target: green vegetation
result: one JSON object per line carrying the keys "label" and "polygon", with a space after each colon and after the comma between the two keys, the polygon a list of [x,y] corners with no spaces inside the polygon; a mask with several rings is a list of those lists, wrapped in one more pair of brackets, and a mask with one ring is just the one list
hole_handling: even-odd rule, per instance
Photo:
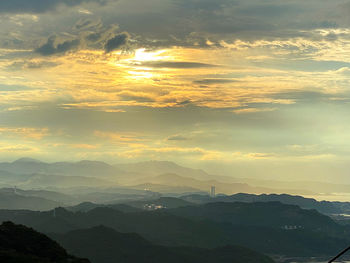
{"label": "green vegetation", "polygon": [[207,263],[211,262],[222,263],[271,263],[274,261],[266,256],[246,248],[235,246],[228,246],[211,249],[188,247],[167,247],[152,244],[137,234],[127,234],[116,232],[115,230],[100,226],[88,229],[77,230],[61,235],[56,235],[55,238],[70,252],[76,255],[89,258],[93,263],[112,263],[116,262],[131,263],[175,263],[179,262],[192,263]]}
{"label": "green vegetation", "polygon": [[70,255],[57,243],[46,236],[22,225],[16,225],[11,222],[4,222],[0,227],[0,262],[13,263],[89,263],[88,260],[76,258]]}

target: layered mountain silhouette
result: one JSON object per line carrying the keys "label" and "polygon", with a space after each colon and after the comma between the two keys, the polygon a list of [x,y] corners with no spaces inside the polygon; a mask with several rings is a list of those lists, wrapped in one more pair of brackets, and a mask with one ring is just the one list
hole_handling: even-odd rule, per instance
{"label": "layered mountain silhouette", "polygon": [[154,211],[132,211],[122,212],[112,207],[99,207],[83,212],[71,212],[65,209],[61,208],[46,212],[0,210],[0,221],[10,220],[14,222],[24,224],[44,233],[59,233],[64,234],[74,230],[102,225],[123,233],[137,233],[154,244],[164,246],[185,246],[207,248],[212,248],[230,245],[242,245],[263,253],[293,256],[309,256],[332,255],[349,242],[349,228],[338,224],[328,217],[313,210],[305,210],[295,206],[272,202],[268,203],[212,203],[204,205],[188,206],[171,209],[162,209]]}
{"label": "layered mountain silhouette", "polygon": [[220,247],[213,249],[209,249],[189,247],[169,247],[154,245],[137,234],[121,233],[109,228],[102,226],[98,226],[88,229],[75,230],[65,234],[57,235],[53,235],[55,239],[71,253],[79,256],[88,258],[95,263],[112,263],[116,262],[131,263],[175,263],[179,262],[198,263],[214,262],[219,263],[244,263],[248,262],[255,263],[271,263],[274,261],[266,256],[246,248],[235,246],[230,246]]}
{"label": "layered mountain silhouette", "polygon": [[0,209],[19,209],[40,210],[44,211],[46,210],[50,210],[63,204],[59,202],[41,197],[41,193],[37,192],[38,195],[27,193],[23,190],[10,188],[6,188],[4,189],[0,189]]}
{"label": "layered mountain silhouette", "polygon": [[16,161],[0,163],[0,182],[3,187],[14,186],[29,188],[52,187],[58,188],[77,187],[101,187],[122,186],[137,189],[145,189],[158,192],[167,193],[184,193],[206,191],[212,185],[216,185],[220,192],[230,194],[241,192],[257,193],[296,193],[311,194],[312,192],[305,190],[301,191],[297,189],[282,188],[278,189],[267,186],[262,187],[257,185],[251,185],[244,182],[240,182],[237,178],[233,178],[226,176],[211,175],[200,169],[193,169],[181,166],[172,162],[158,161],[153,161],[137,163],[112,165],[102,162],[85,160],[77,162],[63,162],[47,163],[37,160],[29,158],[22,158]]}
{"label": "layered mountain silhouette", "polygon": [[324,214],[336,214],[345,213],[350,211],[350,202],[341,202],[319,201],[311,198],[307,198],[300,196],[296,196],[285,194],[264,194],[258,195],[242,193],[232,195],[220,195],[213,198],[208,195],[194,194],[182,196],[181,199],[188,201],[193,203],[202,204],[213,202],[246,202],[250,203],[257,202],[280,202],[286,204],[296,205],[306,209],[314,209]]}

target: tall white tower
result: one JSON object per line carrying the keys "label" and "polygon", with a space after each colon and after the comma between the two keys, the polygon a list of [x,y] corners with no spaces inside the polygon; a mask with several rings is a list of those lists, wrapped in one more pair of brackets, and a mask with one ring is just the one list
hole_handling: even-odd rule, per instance
{"label": "tall white tower", "polygon": [[213,198],[215,197],[215,186],[211,186],[210,196]]}

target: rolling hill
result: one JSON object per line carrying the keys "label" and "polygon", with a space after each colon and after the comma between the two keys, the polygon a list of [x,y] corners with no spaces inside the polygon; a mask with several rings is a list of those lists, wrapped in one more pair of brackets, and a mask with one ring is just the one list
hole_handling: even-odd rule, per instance
{"label": "rolling hill", "polygon": [[208,249],[189,247],[167,247],[154,245],[137,234],[121,233],[109,228],[102,226],[99,226],[88,229],[81,229],[72,231],[63,235],[52,235],[55,239],[71,253],[79,256],[88,258],[94,263],[112,263],[116,262],[131,263],[175,263],[179,262],[198,263],[207,263],[211,262],[222,263],[273,263],[273,260],[268,257],[246,248],[234,246],[229,246],[212,249]]}
{"label": "rolling hill", "polygon": [[4,222],[0,227],[0,261],[8,263],[89,263],[88,259],[80,259],[70,255],[60,246],[54,241],[50,239],[46,236],[22,225],[16,225],[11,222]]}
{"label": "rolling hill", "polygon": [[63,234],[75,230],[102,225],[123,233],[136,233],[156,245],[167,246],[186,246],[208,248],[231,245],[240,245],[249,247],[262,253],[293,256],[329,256],[335,253],[349,241],[349,227],[339,225],[328,217],[321,214],[314,210],[304,210],[296,206],[271,203],[214,203],[198,206],[189,206],[171,209],[164,209],[153,211],[122,212],[110,207],[98,207],[86,212],[71,212],[65,209],[61,208],[46,212],[0,210],[0,222],[9,220],[29,226],[41,232]]}
{"label": "rolling hill", "polygon": [[225,195],[220,195],[213,198],[207,195],[197,195],[199,194],[183,196],[182,195],[181,199],[192,202],[200,204],[208,203],[213,202],[245,202],[249,203],[258,202],[280,202],[286,204],[296,205],[302,208],[307,209],[315,209],[321,213],[326,214],[335,214],[346,213],[350,208],[350,203],[344,202],[340,202],[318,201],[314,199],[310,198],[306,198],[301,196],[296,196],[285,194],[264,194],[258,195],[242,193],[227,196]]}

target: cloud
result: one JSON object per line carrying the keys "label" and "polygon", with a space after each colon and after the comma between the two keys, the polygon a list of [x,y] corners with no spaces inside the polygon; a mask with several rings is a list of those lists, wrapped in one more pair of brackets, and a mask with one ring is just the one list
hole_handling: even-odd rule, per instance
{"label": "cloud", "polygon": [[211,78],[209,79],[195,80],[194,83],[199,84],[206,84],[204,85],[213,84],[222,84],[238,82],[239,80],[234,79],[222,78]]}
{"label": "cloud", "polygon": [[245,108],[241,109],[233,110],[234,113],[239,114],[254,113],[265,112],[269,112],[274,111],[277,109],[275,108]]}
{"label": "cloud", "polygon": [[67,40],[63,42],[56,44],[55,42],[56,38],[57,37],[53,36],[49,38],[48,38],[47,42],[41,46],[36,49],[35,52],[40,54],[44,56],[48,56],[56,54],[64,53],[68,51],[76,48],[80,45],[80,41],[79,39]]}
{"label": "cloud", "polygon": [[171,61],[151,61],[149,62],[145,62],[140,65],[142,66],[146,66],[156,68],[165,68],[184,69],[199,68],[203,68],[220,67],[217,65],[209,64],[205,63],[193,62]]}
{"label": "cloud", "polygon": [[108,132],[96,130],[95,132],[94,130],[94,136],[101,138],[107,139],[113,142],[123,143],[127,143],[138,142],[142,141],[138,134],[132,133],[124,133],[112,132]]}
{"label": "cloud", "polygon": [[101,19],[81,19],[74,25],[73,29],[78,30],[93,30],[100,29],[103,25]]}
{"label": "cloud", "polygon": [[74,144],[69,146],[72,148],[77,149],[83,149],[87,150],[96,149],[99,147],[97,145],[85,144]]}
{"label": "cloud", "polygon": [[0,13],[43,13],[56,10],[60,6],[65,6],[70,7],[77,6],[83,3],[87,3],[91,2],[99,4],[102,4],[106,2],[105,0],[29,0],[12,0],[10,1],[0,1]]}
{"label": "cloud", "polygon": [[46,128],[39,128],[23,127],[19,128],[7,127],[0,127],[0,135],[9,137],[18,136],[26,138],[31,139],[39,140],[49,135],[49,130]]}
{"label": "cloud", "polygon": [[33,69],[38,69],[55,67],[59,65],[59,63],[57,62],[48,61],[30,60],[25,60],[21,61],[16,61],[9,65],[8,68],[10,70],[14,70]]}
{"label": "cloud", "polygon": [[188,138],[181,135],[175,135],[168,137],[167,140],[170,141],[184,141],[188,140]]}
{"label": "cloud", "polygon": [[120,47],[125,46],[128,42],[129,38],[129,34],[125,32],[118,34],[106,41],[104,48],[106,53],[108,53],[120,48]]}
{"label": "cloud", "polygon": [[31,153],[36,152],[39,150],[36,148],[29,147],[25,145],[12,145],[6,146],[0,145],[0,153],[15,153],[20,152],[18,153],[25,152],[29,152]]}

